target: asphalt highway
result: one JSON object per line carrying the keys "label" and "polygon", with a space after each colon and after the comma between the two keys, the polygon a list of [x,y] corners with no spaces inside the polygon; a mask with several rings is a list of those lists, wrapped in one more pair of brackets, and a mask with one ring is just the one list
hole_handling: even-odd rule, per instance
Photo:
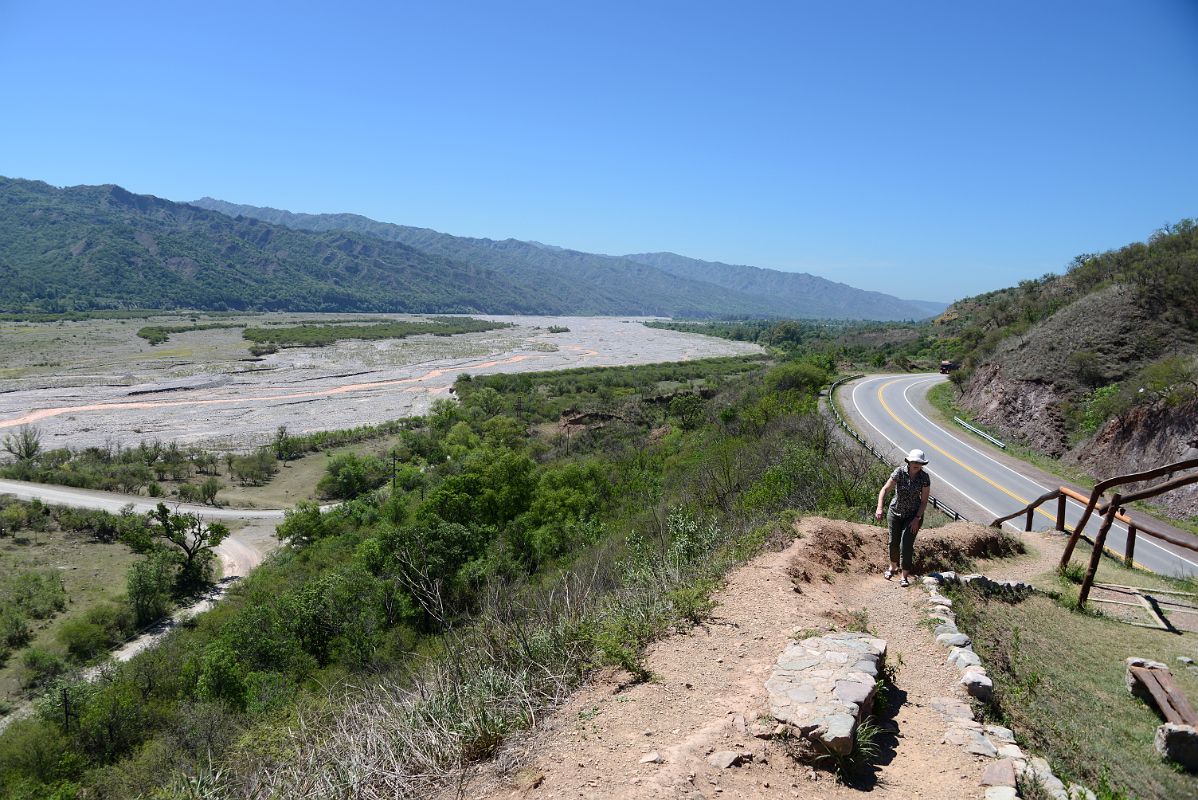
{"label": "asphalt highway", "polygon": [[[837,392],[840,404],[860,434],[872,442],[879,451],[892,454],[895,466],[902,463],[903,456],[914,447],[925,451],[930,461],[927,469],[932,479],[932,493],[969,519],[983,524],[1016,511],[1045,493],[1062,485],[1062,481],[993,448],[965,429],[949,430],[925,414],[927,390],[947,378],[937,374],[872,375],[846,384]],[[1198,575],[1198,553],[1150,538],[1141,532],[1136,539],[1135,560],[1138,565],[1167,576]],[[1056,507],[1055,499],[1038,508],[1032,524],[1034,530],[1051,530],[1055,527]],[[1115,522],[1106,542],[1107,549],[1122,555],[1127,530],[1123,524]],[[1085,507],[1070,499],[1066,507],[1066,526],[1070,531]],[[1197,538],[1187,533],[1153,521],[1153,526],[1180,538]],[[1097,533],[1101,520],[1092,516],[1084,532],[1091,538]],[[1023,531],[1025,516],[1005,523],[1012,530]]]}

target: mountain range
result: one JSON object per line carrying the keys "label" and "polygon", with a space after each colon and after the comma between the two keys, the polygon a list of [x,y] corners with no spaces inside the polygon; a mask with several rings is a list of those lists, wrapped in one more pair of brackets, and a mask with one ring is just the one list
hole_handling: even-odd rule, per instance
{"label": "mountain range", "polygon": [[305,214],[233,204],[208,198],[186,204],[132,193],[116,185],[56,188],[41,182],[0,177],[0,311],[54,311],[108,308],[176,308],[257,310],[640,315],[683,317],[776,317],[896,320],[925,318],[944,310],[945,304],[904,300],[803,274],[701,261],[667,253],[607,256],[517,240],[472,239],[345,214]]}

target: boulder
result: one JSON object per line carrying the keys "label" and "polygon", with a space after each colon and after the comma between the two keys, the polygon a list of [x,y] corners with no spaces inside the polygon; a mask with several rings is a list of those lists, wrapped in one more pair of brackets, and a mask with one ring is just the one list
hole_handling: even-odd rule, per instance
{"label": "boulder", "polygon": [[993,698],[993,683],[989,676],[977,671],[969,671],[964,673],[960,683],[969,695],[982,702],[989,703]]}
{"label": "boulder", "polygon": [[1179,765],[1188,771],[1193,772],[1198,771],[1198,730],[1191,726],[1174,723],[1165,723],[1157,728],[1154,743],[1157,753],[1167,760]]}
{"label": "boulder", "polygon": [[981,786],[999,786],[1016,787],[1016,776],[1014,763],[1011,759],[1003,758],[988,765],[983,772],[980,782]]}
{"label": "boulder", "polygon": [[966,634],[960,633],[949,633],[945,632],[936,636],[936,642],[946,647],[959,647],[963,648],[971,645],[971,640]]}

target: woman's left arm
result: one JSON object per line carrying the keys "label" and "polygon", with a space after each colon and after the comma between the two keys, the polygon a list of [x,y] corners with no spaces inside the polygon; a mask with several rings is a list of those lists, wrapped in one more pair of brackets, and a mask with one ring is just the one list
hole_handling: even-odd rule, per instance
{"label": "woman's left arm", "polygon": [[912,533],[917,533],[921,527],[928,502],[930,493],[930,485],[926,485],[921,489],[920,500],[920,505],[918,513],[912,521],[910,526]]}

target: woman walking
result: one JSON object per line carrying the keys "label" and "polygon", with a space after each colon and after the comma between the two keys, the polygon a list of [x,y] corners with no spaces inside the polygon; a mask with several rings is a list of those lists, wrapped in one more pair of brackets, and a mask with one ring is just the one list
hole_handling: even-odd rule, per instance
{"label": "woman walking", "polygon": [[879,492],[875,518],[880,521],[883,516],[883,505],[886,494],[893,488],[896,494],[889,504],[889,566],[883,574],[888,581],[896,572],[901,572],[900,586],[909,586],[910,573],[913,569],[913,555],[914,541],[922,523],[930,492],[930,479],[924,468],[928,461],[924,452],[918,449],[912,449],[905,458],[905,467],[897,467]]}

